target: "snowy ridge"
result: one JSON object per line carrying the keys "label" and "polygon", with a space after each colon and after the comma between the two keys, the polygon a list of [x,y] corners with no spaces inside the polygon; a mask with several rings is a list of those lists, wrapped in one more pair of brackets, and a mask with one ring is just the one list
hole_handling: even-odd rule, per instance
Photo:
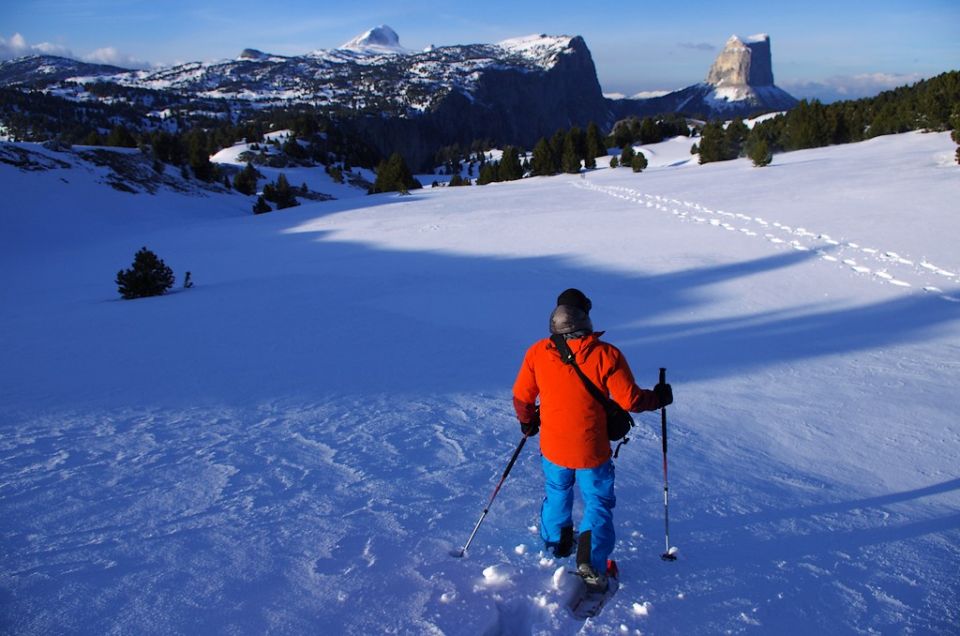
{"label": "snowy ridge", "polygon": [[570,49],[573,38],[569,36],[548,36],[541,34],[503,40],[497,45],[508,52],[519,54],[541,68],[546,69],[552,68],[556,63],[559,56]]}
{"label": "snowy ridge", "polygon": [[[305,55],[286,57],[247,48],[237,59],[212,62],[192,62],[155,70],[127,71],[105,66],[103,74],[63,77],[81,83],[95,81],[114,82],[126,87],[191,92],[202,98],[241,100],[267,106],[297,100],[318,105],[338,103],[364,108],[367,102],[381,104],[383,100],[401,112],[422,112],[454,89],[470,95],[484,71],[489,68],[545,71],[551,69],[562,55],[573,48],[575,37],[539,35],[510,39],[497,44],[480,44],[433,47],[421,52],[412,51],[400,45],[399,36],[389,26],[383,25],[359,35],[337,49],[319,49]],[[80,99],[82,87],[57,89],[62,97]]]}

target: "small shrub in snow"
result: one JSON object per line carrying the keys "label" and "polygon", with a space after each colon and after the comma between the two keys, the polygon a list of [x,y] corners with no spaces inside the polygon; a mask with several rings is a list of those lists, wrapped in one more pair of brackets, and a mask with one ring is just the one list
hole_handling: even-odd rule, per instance
{"label": "small shrub in snow", "polygon": [[253,207],[253,214],[261,214],[272,211],[272,207],[267,203],[263,196],[258,196],[257,200]]}
{"label": "small shrub in snow", "polygon": [[326,171],[327,173],[335,183],[341,184],[344,183],[344,177],[342,169],[338,167],[334,166],[327,166]]}
{"label": "small shrub in snow", "polygon": [[153,252],[144,247],[136,253],[132,267],[128,269],[119,271],[116,278],[119,292],[124,299],[130,299],[160,295],[166,292],[174,283],[174,275],[172,270]]}
{"label": "small shrub in snow", "polygon": [[631,166],[634,173],[642,172],[648,165],[648,162],[645,156],[642,152],[637,152],[631,161]]}
{"label": "small shrub in snow", "polygon": [[610,161],[610,168],[614,168],[614,169],[619,167],[619,161],[617,157],[618,156],[613,156]]}
{"label": "small shrub in snow", "polygon": [[297,206],[299,204],[296,198],[296,191],[289,183],[285,175],[281,173],[277,178],[276,182],[265,185],[263,191],[263,198],[267,200],[276,203],[278,210]]}

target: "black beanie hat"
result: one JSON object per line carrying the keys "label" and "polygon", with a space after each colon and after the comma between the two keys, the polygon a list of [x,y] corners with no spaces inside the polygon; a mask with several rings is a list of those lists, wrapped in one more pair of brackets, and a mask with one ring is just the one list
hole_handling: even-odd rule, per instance
{"label": "black beanie hat", "polygon": [[557,306],[565,305],[577,307],[589,315],[592,305],[591,301],[580,290],[573,288],[569,288],[561,293],[557,299]]}

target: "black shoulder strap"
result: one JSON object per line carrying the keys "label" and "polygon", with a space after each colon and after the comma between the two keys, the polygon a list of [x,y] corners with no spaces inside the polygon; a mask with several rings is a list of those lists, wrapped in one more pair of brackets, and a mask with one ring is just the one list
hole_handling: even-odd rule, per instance
{"label": "black shoulder strap", "polygon": [[[608,414],[611,406],[615,406],[618,410],[620,407],[616,403],[605,395],[586,377],[577,364],[573,353],[563,336],[558,334],[552,334],[551,340],[557,348],[560,354],[561,360],[566,364],[572,366],[580,378],[590,394],[600,403]],[[619,451],[622,446],[630,441],[630,437],[624,436],[617,445],[613,455],[615,459],[619,457]],[[631,418],[631,426],[633,425]]]}
{"label": "black shoulder strap", "polygon": [[558,334],[553,334],[550,339],[556,346],[564,363],[572,366],[584,384],[590,394],[606,409],[610,400],[607,396],[603,394],[597,386],[588,378],[585,375],[576,363],[575,357],[564,337]]}

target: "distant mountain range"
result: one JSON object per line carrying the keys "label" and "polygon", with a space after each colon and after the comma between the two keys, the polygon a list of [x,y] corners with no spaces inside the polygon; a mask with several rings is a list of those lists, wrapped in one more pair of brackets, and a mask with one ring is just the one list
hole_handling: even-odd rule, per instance
{"label": "distant mountain range", "polygon": [[733,117],[792,107],[797,101],[773,84],[769,38],[730,39],[703,83],[653,99],[608,99],[603,97],[590,51],[580,36],[533,35],[496,43],[431,47],[418,52],[404,48],[394,30],[380,25],[335,49],[319,50],[300,56],[281,56],[246,48],[236,59],[205,63],[195,62],[152,70],[128,70],[51,56],[33,56],[0,63],[0,86],[42,91],[74,101],[108,100],[138,108],[147,122],[169,116],[172,104],[181,118],[195,111],[225,117],[251,110],[306,104],[331,112],[355,128],[383,153],[400,150],[417,165],[431,157],[439,146],[482,139],[531,147],[540,137],[551,135],[558,129],[595,122],[608,130],[619,117],[675,112],[701,117]]}

